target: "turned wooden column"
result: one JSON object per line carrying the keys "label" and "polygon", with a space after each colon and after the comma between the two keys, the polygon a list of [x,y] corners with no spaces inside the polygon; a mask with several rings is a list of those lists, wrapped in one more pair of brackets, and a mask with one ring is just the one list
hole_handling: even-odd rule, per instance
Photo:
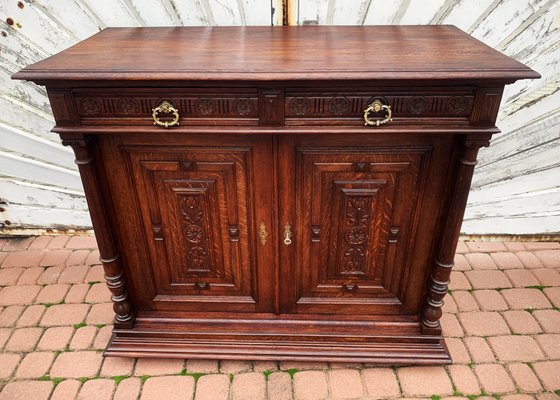
{"label": "turned wooden column", "polygon": [[62,138],[63,145],[72,147],[76,157],[75,162],[78,166],[85,190],[85,194],[100,254],[100,260],[103,265],[106,282],[112,294],[113,308],[116,314],[114,324],[116,328],[131,328],[134,320],[134,311],[126,289],[126,282],[123,269],[120,263],[119,254],[110,228],[110,224],[101,194],[99,182],[89,144],[92,138],[82,135]]}
{"label": "turned wooden column", "polygon": [[443,298],[447,295],[451,271],[454,264],[454,258],[467,201],[474,169],[477,163],[477,155],[480,147],[488,147],[491,135],[467,135],[464,139],[461,156],[459,160],[459,168],[448,214],[446,220],[439,250],[432,266],[427,296],[422,313],[422,329],[424,334],[441,334],[441,327],[439,321],[442,315]]}

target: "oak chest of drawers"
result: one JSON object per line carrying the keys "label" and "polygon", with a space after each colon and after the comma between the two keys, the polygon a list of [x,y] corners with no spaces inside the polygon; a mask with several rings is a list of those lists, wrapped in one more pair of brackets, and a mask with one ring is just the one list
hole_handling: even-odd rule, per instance
{"label": "oak chest of drawers", "polygon": [[75,151],[116,315],[113,334],[106,355],[238,359],[315,360],[393,363],[450,363],[439,322],[477,153],[497,131],[495,121],[504,85],[525,78],[536,78],[539,74],[449,26],[385,27],[123,28],[107,29],[68,50],[22,70],[15,77],[46,85],[56,122],[55,132]]}

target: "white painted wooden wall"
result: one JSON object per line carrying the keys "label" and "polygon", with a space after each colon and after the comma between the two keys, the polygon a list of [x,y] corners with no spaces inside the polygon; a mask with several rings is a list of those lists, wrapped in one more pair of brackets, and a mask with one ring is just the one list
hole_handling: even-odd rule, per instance
{"label": "white painted wooden wall", "polygon": [[[503,133],[494,139],[491,147],[481,151],[462,231],[467,234],[552,234],[560,232],[560,0],[285,0],[289,24],[453,24],[493,47],[539,71],[544,77],[540,80],[519,82],[506,88],[498,123]],[[90,223],[79,177],[70,150],[61,146],[57,136],[48,132],[54,123],[44,89],[29,83],[10,80],[10,75],[25,66],[57,52],[108,26],[253,25],[282,24],[282,0],[0,0],[0,199],[6,204],[1,204],[0,223],[9,229],[35,228],[73,229],[90,227]]]}

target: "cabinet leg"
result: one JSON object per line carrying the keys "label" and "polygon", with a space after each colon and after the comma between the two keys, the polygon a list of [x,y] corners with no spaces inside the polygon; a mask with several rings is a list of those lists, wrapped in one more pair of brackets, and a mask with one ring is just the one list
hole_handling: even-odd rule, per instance
{"label": "cabinet leg", "polygon": [[467,135],[464,139],[457,178],[444,228],[442,240],[431,271],[426,299],[421,316],[423,334],[441,334],[441,328],[439,320],[442,315],[443,300],[448,291],[448,286],[461,226],[467,201],[478,152],[480,148],[488,146],[491,135]]}
{"label": "cabinet leg", "polygon": [[119,256],[112,233],[109,219],[103,204],[99,183],[99,178],[96,172],[92,155],[90,150],[87,136],[79,135],[63,135],[63,145],[71,146],[76,156],[75,162],[78,166],[85,190],[86,197],[98,246],[107,284],[112,294],[113,308],[115,312],[115,328],[131,328],[134,321],[134,310],[126,289],[126,282],[123,269],[120,262]]}

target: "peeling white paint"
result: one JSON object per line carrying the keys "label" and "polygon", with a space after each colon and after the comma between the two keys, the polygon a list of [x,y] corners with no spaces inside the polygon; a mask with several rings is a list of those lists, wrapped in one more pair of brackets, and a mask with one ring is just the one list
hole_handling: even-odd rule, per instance
{"label": "peeling white paint", "polygon": [[[495,137],[490,148],[481,150],[462,232],[469,234],[537,234],[556,233],[560,231],[560,76],[560,1],[550,0],[288,0],[290,22],[328,24],[420,24],[433,23],[454,24],[491,46],[531,66],[543,75],[543,79],[520,81],[506,88],[497,124],[503,133]],[[9,77],[13,72],[63,49],[107,26],[256,25],[282,24],[282,0],[25,0],[21,9],[16,0],[2,0],[0,4],[0,30],[7,34],[0,36],[0,196],[10,203],[0,218],[10,220],[14,227],[88,227],[90,223],[78,176],[69,150],[62,147],[57,137],[50,132],[53,120],[44,89],[29,83],[11,81]],[[9,17],[14,23],[10,26],[6,23]]]}

